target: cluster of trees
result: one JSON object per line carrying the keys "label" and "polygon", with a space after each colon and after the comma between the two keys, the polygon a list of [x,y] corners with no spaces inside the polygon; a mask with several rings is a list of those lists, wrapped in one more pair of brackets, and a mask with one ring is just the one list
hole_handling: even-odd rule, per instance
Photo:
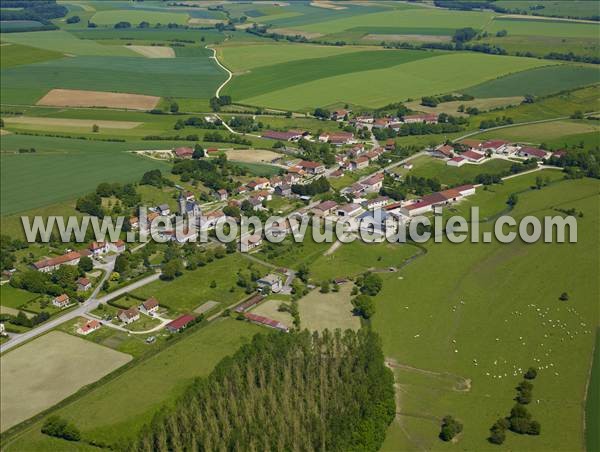
{"label": "cluster of trees", "polygon": [[41,432],[47,435],[71,441],[80,441],[81,436],[79,431],[75,425],[58,416],[50,416],[44,423],[41,429]]}
{"label": "cluster of trees", "polygon": [[16,262],[15,252],[19,250],[27,248],[28,246],[27,242],[17,239],[12,239],[10,236],[2,234],[0,237],[0,271],[9,270],[13,268]]}
{"label": "cluster of trees", "polygon": [[247,146],[251,146],[252,142],[248,139],[244,138],[240,135],[232,134],[224,135],[217,131],[213,132],[207,132],[204,136],[204,142],[214,142],[219,143],[223,142],[228,143],[238,144]]}
{"label": "cluster of trees", "polygon": [[218,97],[214,96],[210,99],[209,103],[211,107],[212,110],[216,112],[220,111],[223,106],[230,105],[232,102],[231,96],[225,95]]}
{"label": "cluster of trees", "polygon": [[69,11],[65,6],[57,4],[56,0],[3,0],[2,5],[2,9],[0,9],[0,21],[17,21],[26,20],[39,22],[43,25],[34,29],[28,27],[28,31],[43,30],[52,30],[58,28],[50,20],[64,17]]}
{"label": "cluster of trees", "polygon": [[181,130],[187,126],[200,128],[207,129],[216,129],[221,128],[222,124],[221,120],[217,119],[213,122],[210,122],[201,117],[190,117],[184,120],[180,119],[175,123],[174,128],[176,130]]}
{"label": "cluster of trees", "polygon": [[422,97],[421,101],[421,105],[426,106],[432,107],[436,107],[440,103],[455,101],[469,101],[474,99],[474,97],[470,95],[466,94],[459,95],[449,94],[438,96],[426,96]]}
{"label": "cluster of trees", "polygon": [[261,122],[255,123],[252,117],[236,116],[231,118],[228,122],[229,126],[241,132],[246,133],[255,132],[263,128],[263,123]]}
{"label": "cluster of trees", "polygon": [[537,377],[537,369],[530,367],[524,375],[525,379],[517,386],[517,395],[514,399],[518,402],[512,408],[509,417],[498,419],[490,429],[490,435],[488,439],[492,444],[502,444],[506,438],[506,431],[509,430],[519,434],[538,435],[541,433],[541,426],[539,422],[533,419],[531,414],[526,407],[532,400],[533,383],[529,382]]}
{"label": "cluster of trees", "polygon": [[468,125],[468,120],[463,117],[458,117],[442,113],[438,117],[438,124],[424,123],[416,123],[402,124],[397,131],[391,128],[373,129],[374,136],[379,140],[383,140],[400,136],[437,134],[458,132],[464,130],[466,125]]}
{"label": "cluster of trees", "polygon": [[321,177],[317,179],[312,181],[308,184],[293,184],[291,188],[293,193],[303,196],[313,196],[321,193],[325,193],[329,191],[331,186],[329,182],[326,177]]}
{"label": "cluster of trees", "polygon": [[42,311],[32,317],[28,317],[23,311],[19,311],[17,315],[13,316],[8,314],[4,314],[0,315],[1,321],[7,321],[12,324],[26,327],[31,328],[48,320],[50,316],[46,311]]}
{"label": "cluster of trees", "polygon": [[584,149],[583,142],[580,145],[571,149],[564,155],[560,157],[553,156],[548,159],[548,163],[552,165],[564,168],[569,178],[585,177],[600,178],[600,147],[597,146],[591,149]]}
{"label": "cluster of trees", "polygon": [[156,170],[151,170],[144,173],[140,181],[140,185],[148,185],[153,186],[159,188],[166,186],[173,186],[174,182],[167,178],[163,176],[159,169],[154,169]]}
{"label": "cluster of trees", "polygon": [[327,165],[331,165],[335,164],[335,152],[333,151],[328,143],[320,143],[312,142],[303,138],[298,141],[298,147],[302,150],[301,157],[306,160],[313,161],[320,161]]}
{"label": "cluster of trees", "polygon": [[379,193],[396,200],[401,200],[405,199],[408,193],[413,193],[420,196],[426,194],[439,191],[441,188],[441,184],[437,178],[428,178],[415,176],[408,174],[404,180],[396,180],[389,175],[385,175],[383,186]]}
{"label": "cluster of trees", "polygon": [[385,433],[395,414],[393,375],[385,366],[379,336],[368,330],[337,332],[324,331],[321,335],[305,331],[301,333],[256,335],[250,344],[243,345],[235,355],[222,360],[208,378],[196,380],[173,407],[162,410],[140,433],[131,450],[140,452],[176,450],[299,450],[305,448],[313,450],[378,450],[385,437]]}
{"label": "cluster of trees", "polygon": [[223,189],[232,191],[239,186],[239,182],[234,181],[233,176],[239,176],[247,174],[247,170],[237,165],[232,164],[228,162],[226,155],[223,153],[216,158],[212,159],[202,159],[182,160],[175,163],[171,171],[174,174],[179,175],[183,182],[191,181],[194,186],[197,182],[201,182],[206,186],[214,190]]}
{"label": "cluster of trees", "polygon": [[286,35],[278,33],[273,32],[269,32],[267,26],[260,26],[255,23],[254,22],[253,26],[246,29],[246,32],[262,37],[272,39],[276,41],[286,40],[290,42],[308,42],[308,39],[304,36],[299,34],[293,35]]}
{"label": "cluster of trees", "polygon": [[452,416],[448,415],[442,419],[442,423],[441,430],[439,436],[441,440],[446,441],[450,441],[457,435],[462,432],[463,428],[462,424]]}
{"label": "cluster of trees", "polygon": [[358,277],[355,282],[356,286],[353,290],[352,294],[356,296],[351,300],[354,307],[354,314],[362,316],[365,320],[370,318],[376,313],[375,303],[371,297],[376,296],[382,288],[383,282],[380,276],[376,274],[368,272]]}
{"label": "cluster of trees", "polygon": [[476,37],[478,33],[476,30],[470,27],[467,27],[456,30],[452,37],[452,41],[456,43],[464,43],[469,41]]}
{"label": "cluster of trees", "polygon": [[[81,212],[86,214],[103,218],[107,212],[102,203],[102,198],[111,197],[117,198],[116,204],[112,206],[112,214],[119,214],[123,212],[123,207],[129,208],[137,205],[141,202],[141,197],[137,192],[134,184],[127,184],[123,185],[119,183],[100,183],[95,191],[77,199],[76,204],[76,209]],[[124,228],[128,231],[128,225]]]}
{"label": "cluster of trees", "polygon": [[250,264],[247,269],[240,269],[237,274],[237,279],[236,284],[240,287],[244,288],[246,293],[250,294],[256,291],[257,287],[256,280],[260,279],[261,275],[260,271]]}
{"label": "cluster of trees", "polygon": [[482,129],[487,129],[501,126],[513,124],[514,121],[511,117],[503,116],[502,117],[498,117],[494,119],[486,120],[480,122],[479,128]]}

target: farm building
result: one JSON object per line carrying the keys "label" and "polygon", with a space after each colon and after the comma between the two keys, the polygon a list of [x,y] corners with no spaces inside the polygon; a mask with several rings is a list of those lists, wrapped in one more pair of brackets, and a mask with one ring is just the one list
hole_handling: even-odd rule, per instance
{"label": "farm building", "polygon": [[262,244],[262,237],[258,233],[253,235],[247,235],[240,238],[240,252],[248,252]]}
{"label": "farm building", "polygon": [[337,132],[329,134],[328,141],[335,146],[339,146],[347,144],[351,144],[355,142],[353,133],[349,132]]}
{"label": "farm building", "polygon": [[440,205],[447,204],[458,201],[463,198],[471,195],[475,193],[475,189],[473,185],[464,185],[455,188],[423,196],[420,200],[411,204],[405,205],[400,208],[400,212],[404,215],[411,217],[432,211],[435,205]]}
{"label": "farm building", "polygon": [[57,269],[62,265],[77,265],[79,262],[81,257],[81,253],[73,251],[64,255],[53,258],[45,259],[35,262],[32,266],[37,270],[43,272],[51,272]]}
{"label": "farm building", "polygon": [[483,152],[492,152],[498,154],[502,154],[506,151],[510,144],[508,141],[502,140],[490,140],[482,143],[479,150]]}
{"label": "farm building", "polygon": [[335,110],[331,115],[331,119],[335,121],[339,121],[344,120],[344,118],[352,111],[345,109]]}
{"label": "farm building", "polygon": [[53,299],[52,304],[57,307],[62,309],[63,308],[67,307],[69,304],[70,299],[68,295],[66,294],[61,294]]}
{"label": "farm building", "polygon": [[331,214],[338,206],[338,205],[335,201],[329,200],[328,201],[324,201],[315,206],[312,211],[313,211],[314,215],[319,216],[325,216]]}
{"label": "farm building", "polygon": [[460,142],[461,145],[465,146],[469,149],[475,151],[481,151],[483,142],[479,140],[473,139],[465,139]]}
{"label": "farm building", "polygon": [[256,190],[262,190],[268,188],[270,188],[270,183],[268,179],[264,178],[258,178],[246,184],[249,190],[253,191]]}
{"label": "farm building", "polygon": [[363,184],[365,193],[374,193],[378,192],[382,188],[384,176],[383,173],[378,173],[368,178],[361,183]]}
{"label": "farm building", "polygon": [[389,203],[390,199],[386,196],[377,196],[379,197],[366,201],[364,204],[367,209],[374,209],[381,208],[385,206]]}
{"label": "farm building", "polygon": [[317,162],[302,160],[296,165],[306,172],[310,174],[319,174],[324,172],[326,168],[324,164]]}
{"label": "farm building", "polygon": [[480,162],[485,159],[485,155],[474,151],[469,150],[462,153],[461,156],[466,159],[473,162]]}
{"label": "farm building", "polygon": [[176,333],[187,327],[187,326],[196,319],[193,315],[186,314],[179,317],[166,325],[166,329],[173,333]]}
{"label": "farm building", "polygon": [[282,331],[287,332],[289,331],[288,327],[281,323],[275,320],[262,316],[250,313],[246,313],[245,316],[251,322],[266,326]]}
{"label": "farm building", "polygon": [[275,140],[280,141],[296,141],[300,139],[306,132],[292,130],[285,132],[269,130],[265,130],[261,135],[263,138]]}
{"label": "farm building", "polygon": [[548,152],[542,149],[533,147],[523,147],[518,151],[518,155],[522,157],[528,158],[541,159],[546,159],[549,154]]}
{"label": "farm building", "polygon": [[173,152],[176,158],[183,159],[191,159],[193,155],[194,151],[194,149],[190,147],[178,147],[173,150]]}
{"label": "farm building", "polygon": [[340,217],[349,217],[357,215],[362,209],[362,208],[359,204],[349,203],[351,204],[346,204],[338,207],[337,210],[337,215]]}
{"label": "farm building", "polygon": [[416,123],[423,123],[436,124],[438,121],[438,116],[435,114],[418,114],[416,115],[407,115],[403,117],[403,121],[405,124]]}
{"label": "farm building", "polygon": [[123,323],[128,324],[138,320],[140,318],[140,314],[137,308],[135,307],[131,307],[131,308],[124,310],[119,310],[117,316]]}
{"label": "farm building", "polygon": [[152,314],[158,311],[159,307],[159,303],[157,299],[153,297],[151,297],[141,303],[140,308],[141,311],[147,314]]}
{"label": "farm building", "polygon": [[95,320],[90,320],[87,322],[82,326],[81,326],[77,329],[77,333],[81,335],[87,335],[97,330],[101,327],[101,323],[97,320],[93,319]]}
{"label": "farm building", "polygon": [[350,161],[348,165],[349,169],[354,170],[359,170],[368,167],[369,163],[369,158],[366,156],[360,156],[354,160]]}
{"label": "farm building", "polygon": [[454,149],[452,146],[445,144],[436,147],[432,153],[433,157],[446,158],[452,158],[454,155]]}
{"label": "farm building", "polygon": [[460,156],[456,156],[446,161],[446,166],[460,167],[467,163],[467,159]]}
{"label": "farm building", "polygon": [[236,307],[234,311],[240,313],[246,311],[257,304],[261,302],[264,298],[264,296],[260,294],[255,294],[250,298]]}

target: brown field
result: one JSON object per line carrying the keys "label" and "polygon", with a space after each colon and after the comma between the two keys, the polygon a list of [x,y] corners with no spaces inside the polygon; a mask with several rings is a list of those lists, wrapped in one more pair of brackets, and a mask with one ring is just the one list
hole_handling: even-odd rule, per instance
{"label": "brown field", "polygon": [[96,107],[115,108],[139,110],[149,110],[155,108],[161,97],[144,95],[81,90],[57,89],[53,89],[37,102],[37,105],[65,107]]}
{"label": "brown field", "polygon": [[250,150],[229,150],[225,152],[228,159],[231,160],[248,163],[269,163],[273,160],[282,156],[282,155],[272,151],[256,149]]}
{"label": "brown field", "polygon": [[310,6],[322,8],[326,9],[339,10],[347,9],[346,7],[334,4],[324,1],[316,1],[310,3]]}
{"label": "brown field", "polygon": [[86,385],[96,381],[131,360],[131,356],[61,332],[54,331],[47,334],[7,353],[0,358],[0,379],[2,398],[0,409],[0,431],[4,431],[8,428],[17,424],[54,405]]}
{"label": "brown field", "polygon": [[352,310],[351,297],[352,283],[345,283],[340,286],[339,293],[331,292],[327,294],[321,294],[317,288],[298,301],[301,323],[301,328],[306,328],[312,331],[316,330],[321,331],[325,329],[333,330],[339,328],[343,330],[348,329],[358,330],[361,325],[359,317],[353,315]]}
{"label": "brown field", "polygon": [[368,34],[361,39],[373,41],[388,41],[411,42],[451,42],[451,36],[430,35],[420,34]]}
{"label": "brown field", "polygon": [[7,135],[11,134],[11,132],[4,129],[0,129],[0,136],[3,135]]}
{"label": "brown field", "polygon": [[210,310],[219,305],[220,305],[220,303],[215,301],[207,301],[195,309],[194,310],[195,313],[202,314]]}
{"label": "brown field", "polygon": [[254,314],[263,316],[280,322],[290,328],[293,326],[293,320],[291,315],[286,312],[282,312],[278,311],[279,306],[283,303],[287,303],[285,301],[272,299],[263,302],[251,311]]}
{"label": "brown field", "polygon": [[461,113],[457,111],[458,107],[463,104],[466,107],[475,107],[483,111],[491,110],[491,109],[513,105],[519,105],[524,98],[520,96],[516,96],[512,97],[504,97],[480,99],[476,99],[469,101],[456,101],[441,103],[434,107],[428,107],[420,105],[420,100],[405,103],[407,107],[413,110],[438,114],[442,113],[451,114],[457,116],[469,116],[465,113]]}
{"label": "brown field", "polygon": [[[200,18],[191,18],[189,19],[188,20],[188,24],[191,25],[212,25],[223,22],[223,20],[216,19]],[[235,28],[238,28],[237,24]],[[250,25],[252,24],[247,24]]]}
{"label": "brown field", "polygon": [[175,58],[175,54],[174,50],[170,47],[164,46],[152,46],[132,45],[126,46],[126,47],[148,58]]}
{"label": "brown field", "polygon": [[297,35],[305,37],[307,39],[312,39],[321,37],[324,33],[313,32],[309,32],[301,30],[296,29],[284,28],[275,28],[270,30],[272,32],[288,36],[295,36]]}
{"label": "brown field", "polygon": [[65,119],[61,118],[29,117],[25,116],[19,116],[21,117],[5,118],[5,123],[9,125],[12,124],[18,124],[40,126],[63,127],[71,127],[90,128],[94,125],[97,125],[102,128],[117,129],[132,129],[142,124],[141,122],[122,121],[100,120]]}

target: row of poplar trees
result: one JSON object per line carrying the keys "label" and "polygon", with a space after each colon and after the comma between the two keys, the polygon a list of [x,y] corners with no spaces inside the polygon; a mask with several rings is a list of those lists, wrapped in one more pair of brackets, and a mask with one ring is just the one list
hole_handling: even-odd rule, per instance
{"label": "row of poplar trees", "polygon": [[368,329],[315,333],[314,332],[258,334],[231,357],[223,359],[208,378],[196,380],[174,407],[162,410],[140,433],[136,441],[127,447],[132,451],[321,451],[378,450],[384,439],[387,426],[392,422],[395,414],[393,375],[385,365],[379,337]]}

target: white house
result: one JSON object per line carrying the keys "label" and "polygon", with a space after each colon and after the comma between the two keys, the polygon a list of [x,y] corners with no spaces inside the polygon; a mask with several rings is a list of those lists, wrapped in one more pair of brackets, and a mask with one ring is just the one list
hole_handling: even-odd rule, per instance
{"label": "white house", "polygon": [[272,293],[276,293],[280,292],[282,288],[282,281],[280,276],[273,274],[269,274],[259,279],[256,281],[259,287],[269,287]]}
{"label": "white house", "polygon": [[53,299],[52,304],[57,307],[62,309],[63,308],[67,307],[69,304],[70,299],[68,295],[66,294],[61,294]]}
{"label": "white house", "polygon": [[93,242],[89,245],[89,249],[92,255],[92,256],[96,257],[101,256],[109,252],[109,244],[106,242]]}
{"label": "white house", "polygon": [[262,236],[259,234],[254,234],[252,235],[247,235],[240,238],[240,252],[248,252],[262,244]]}
{"label": "white house", "polygon": [[135,307],[131,307],[131,308],[124,310],[120,310],[118,313],[118,317],[123,323],[128,324],[132,323],[140,318],[140,314],[137,308]]}
{"label": "white house", "polygon": [[159,307],[159,303],[158,300],[153,297],[150,298],[141,303],[140,307],[139,307],[141,311],[149,315],[153,314],[158,311]]}

